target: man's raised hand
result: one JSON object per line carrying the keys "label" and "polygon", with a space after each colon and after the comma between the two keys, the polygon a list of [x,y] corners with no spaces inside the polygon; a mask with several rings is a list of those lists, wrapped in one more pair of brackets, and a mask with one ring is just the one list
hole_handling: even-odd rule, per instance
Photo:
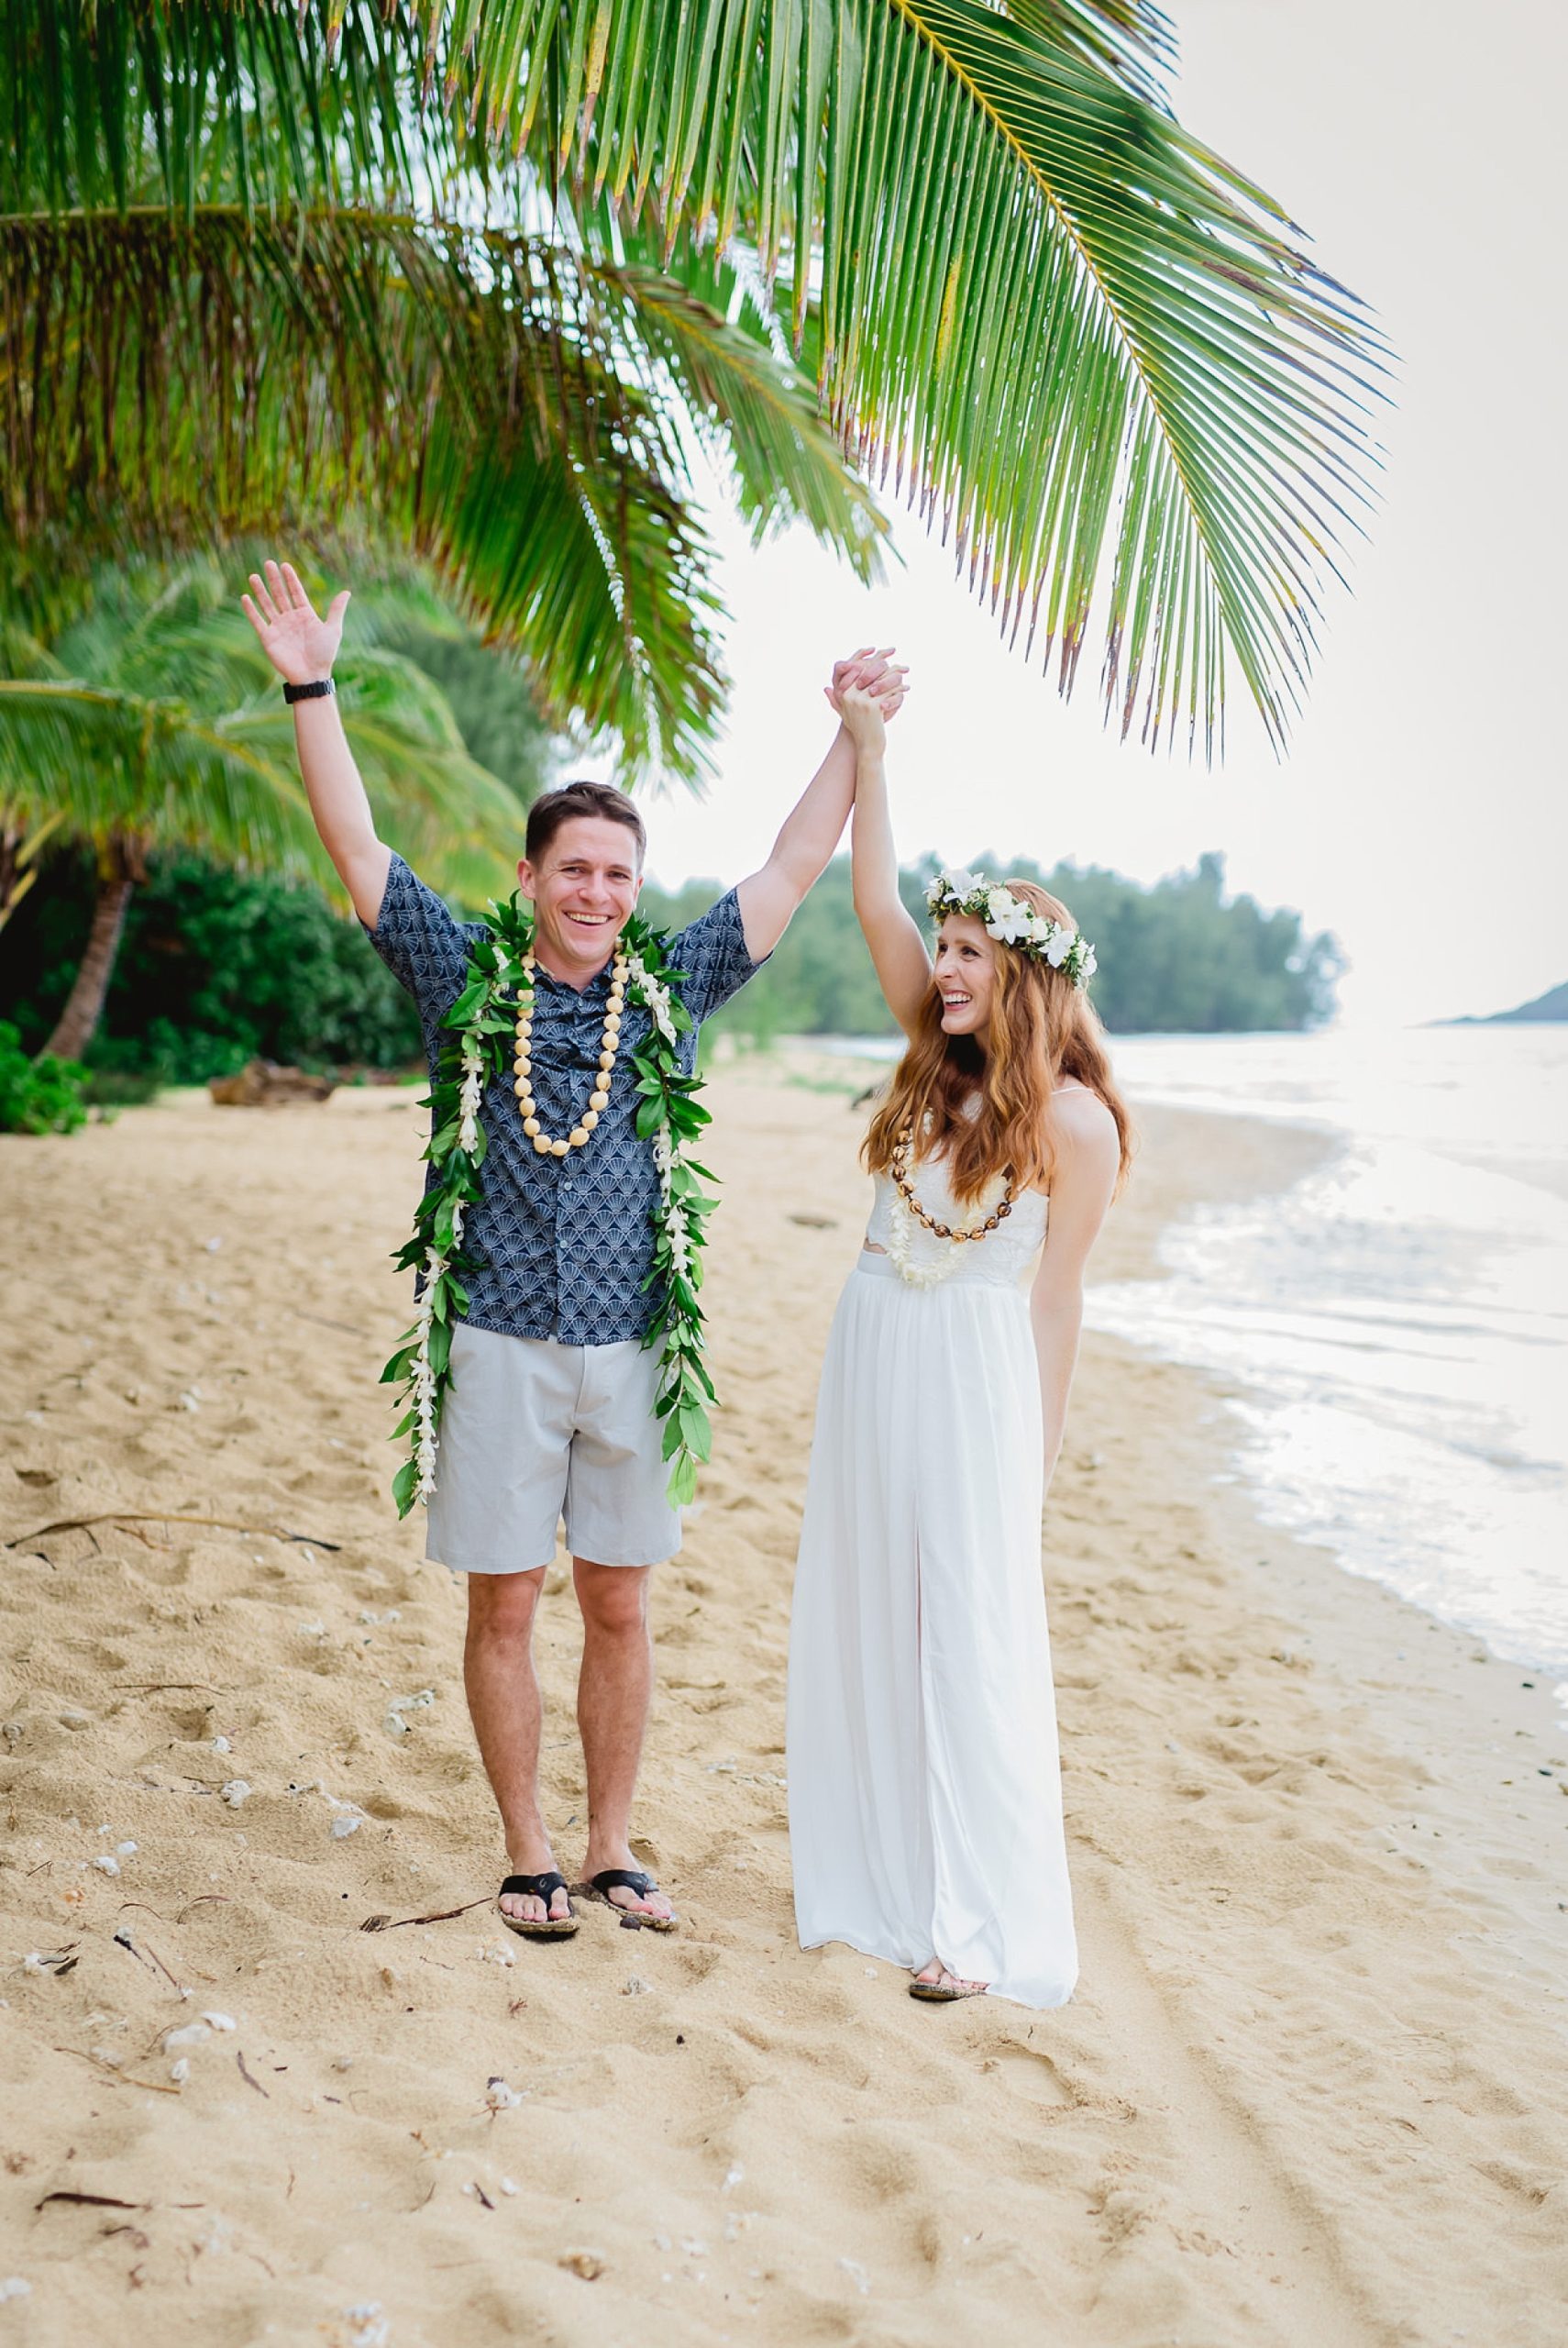
{"label": "man's raised hand", "polygon": [[251,573],[250,593],[241,596],[242,606],[276,671],[289,683],[303,684],[329,677],[340,645],[349,591],[343,590],[334,598],[325,616],[317,614],[292,565],[269,560],[264,564],[265,577]]}

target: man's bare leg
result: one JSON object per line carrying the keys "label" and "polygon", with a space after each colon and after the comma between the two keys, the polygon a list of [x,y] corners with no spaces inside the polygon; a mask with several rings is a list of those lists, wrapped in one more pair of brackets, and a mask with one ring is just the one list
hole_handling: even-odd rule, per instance
{"label": "man's bare leg", "polygon": [[[536,1875],[554,1870],[555,1861],[537,1799],[537,1769],[540,1743],[541,1699],[532,1652],[532,1628],[546,1569],[525,1573],[469,1575],[463,1674],[469,1711],[484,1766],[501,1814],[511,1872]],[[508,1894],[501,1901],[502,1911],[520,1921],[545,1922],[546,1905],[536,1896]],[[565,1891],[554,1894],[547,1912],[552,1919],[564,1919],[569,1911]]]}
{"label": "man's bare leg", "polygon": [[[586,1765],[589,1811],[589,1844],[581,1872],[585,1880],[607,1869],[637,1867],[628,1840],[632,1806],[653,1689],[653,1659],[647,1600],[652,1567],[613,1567],[574,1557],[574,1580],[584,1623],[584,1645],[578,1700],[578,1716]],[[661,1892],[640,1899],[623,1887],[608,1895],[614,1905],[661,1917],[673,1912]]]}

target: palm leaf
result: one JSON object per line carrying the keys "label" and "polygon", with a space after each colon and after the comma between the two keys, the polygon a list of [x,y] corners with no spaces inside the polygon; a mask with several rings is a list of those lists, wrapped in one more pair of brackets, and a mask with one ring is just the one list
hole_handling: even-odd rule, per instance
{"label": "palm leaf", "polygon": [[[1279,741],[1300,698],[1324,596],[1364,505],[1380,346],[1356,301],[1310,262],[1288,217],[1258,187],[1185,134],[1165,109],[1170,30],[1149,0],[388,0],[385,8],[236,0],[221,10],[171,0],[20,0],[0,61],[0,253],[6,253],[0,381],[32,395],[35,312],[73,414],[157,354],[159,305],[175,281],[214,288],[212,315],[239,347],[189,380],[208,436],[259,398],[258,453],[237,484],[258,498],[270,477],[289,501],[375,501],[392,446],[402,450],[403,528],[425,417],[386,389],[408,371],[338,368],[337,350],[397,327],[386,285],[394,220],[406,231],[394,268],[441,396],[439,471],[448,489],[490,427],[477,388],[537,332],[537,314],[511,289],[491,305],[492,257],[469,245],[464,294],[432,305],[425,283],[454,267],[451,238],[426,229],[434,197],[503,242],[540,217],[540,188],[578,190],[579,215],[650,222],[676,275],[683,249],[749,247],[767,282],[783,279],[797,347],[811,351],[827,415],[856,460],[893,482],[946,541],[1008,633],[1041,648],[1070,688],[1099,601],[1108,707],[1156,742],[1181,723],[1210,742],[1232,663]],[[506,590],[516,610],[569,614],[567,703],[605,724],[607,688],[580,673],[590,633],[602,659],[613,637],[565,582],[579,527],[602,549],[646,749],[685,708],[689,760],[706,720],[698,702],[646,690],[653,645],[669,644],[697,688],[709,631],[698,535],[681,536],[658,610],[618,562],[616,521],[643,485],[674,495],[679,462],[647,398],[624,447],[617,426],[589,447],[580,427],[630,394],[614,356],[595,349],[602,378],[554,449],[580,482],[612,451],[611,477],[570,516],[559,493],[546,501],[560,530],[526,592],[466,500],[463,540],[436,549]],[[157,258],[148,239],[139,327],[115,311],[135,275],[111,260],[79,344],[52,338],[44,282],[61,270],[28,247],[38,216],[83,207],[89,244],[72,267],[89,282],[105,207],[141,202],[178,217],[199,256]],[[20,527],[103,486],[93,431],[31,465],[25,395],[4,402],[23,465],[6,510]],[[117,426],[122,453],[157,472],[190,414],[149,403]],[[712,355],[652,316],[646,345],[697,397],[717,380]],[[262,386],[254,346],[274,338],[297,245],[319,331],[276,334],[275,388]],[[220,273],[244,249],[213,222],[225,203],[252,226],[237,305],[224,301]],[[731,366],[726,384],[744,445],[763,410]],[[201,341],[191,300],[171,305],[175,345]],[[359,217],[380,223],[362,267],[346,250]],[[348,401],[339,419],[315,393],[326,381]],[[449,335],[458,311],[485,325]]]}
{"label": "palm leaf", "polygon": [[[83,546],[121,547],[127,533],[174,546],[240,530],[342,525],[358,515],[438,563],[462,601],[499,637],[521,646],[560,722],[619,734],[630,766],[699,774],[722,693],[705,541],[680,496],[682,469],[669,425],[637,385],[623,377],[554,280],[548,249],[525,239],[430,233],[403,218],[343,214],[248,222],[236,210],[204,210],[188,227],[160,212],[94,223],[35,221],[0,232],[0,384],[10,383],[0,520],[23,539],[47,516]],[[859,493],[840,499],[846,536],[862,551]]]}
{"label": "palm leaf", "polygon": [[[13,673],[0,679],[0,807],[11,830],[44,820],[100,849],[112,839],[134,839],[141,848],[188,846],[224,861],[308,875],[342,902],[342,892],[319,844],[297,770],[292,716],[280,702],[271,670],[215,565],[186,563],[171,572],[145,563],[96,574],[88,608],[50,646],[13,626],[6,637]],[[513,792],[468,757],[445,695],[412,661],[363,643],[349,649],[341,668],[344,725],[379,820],[440,886],[479,900],[507,884],[520,847],[519,809]]]}
{"label": "palm leaf", "polygon": [[[797,329],[805,334],[812,282],[820,275],[820,389],[852,455],[894,479],[944,537],[1007,631],[1055,654],[1064,688],[1075,680],[1097,590],[1105,597],[1105,697],[1121,724],[1156,741],[1181,719],[1211,742],[1233,659],[1277,742],[1300,699],[1322,597],[1364,504],[1380,347],[1358,303],[1309,260],[1286,216],[1257,187],[1182,131],[1153,97],[1154,11],[1043,4],[1004,13],[980,0],[850,0],[833,12],[771,0],[423,0],[456,114],[635,210],[652,204],[671,243],[681,228],[755,242],[766,272],[790,262]],[[579,69],[587,26],[604,23],[598,81]]]}

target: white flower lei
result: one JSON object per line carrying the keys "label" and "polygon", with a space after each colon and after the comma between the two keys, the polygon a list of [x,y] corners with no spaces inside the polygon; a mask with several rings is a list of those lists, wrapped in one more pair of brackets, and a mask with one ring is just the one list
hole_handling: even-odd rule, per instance
{"label": "white flower lei", "polygon": [[956,913],[980,920],[989,936],[1065,972],[1076,989],[1082,990],[1098,967],[1094,948],[1079,931],[1068,928],[1040,913],[999,883],[989,883],[980,872],[945,868],[927,885],[927,907],[936,918]]}

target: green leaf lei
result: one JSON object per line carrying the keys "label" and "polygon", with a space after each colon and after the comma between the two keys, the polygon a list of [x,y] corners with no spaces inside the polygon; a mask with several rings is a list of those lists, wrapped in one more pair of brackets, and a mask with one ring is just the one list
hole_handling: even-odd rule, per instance
{"label": "green leaf lei", "polygon": [[[436,1173],[416,1211],[413,1236],[393,1258],[400,1268],[417,1269],[421,1283],[416,1320],[381,1372],[381,1382],[403,1385],[406,1409],[392,1439],[409,1441],[410,1454],[394,1475],[392,1490],[401,1518],[433,1490],[440,1416],[450,1380],[451,1332],[469,1308],[464,1279],[478,1264],[464,1242],[464,1217],[480,1200],[480,1170],[487,1146],[480,1112],[486,1083],[505,1071],[519,1002],[529,995],[524,962],[534,940],[535,920],[515,893],[503,907],[491,903],[490,930],[471,949],[461,991],[447,1013],[430,1096],[433,1132],[425,1154]],[[670,1462],[668,1498],[680,1506],[695,1496],[698,1466],[710,1458],[712,1433],[707,1405],[717,1399],[704,1363],[703,1315],[699,1301],[705,1219],[716,1202],[700,1185],[718,1179],[683,1152],[712,1117],[697,1098],[701,1081],[680,1069],[677,1039],[693,1024],[677,989],[685,974],[668,964],[667,936],[634,915],[622,932],[618,949],[626,956],[626,1000],[649,1014],[648,1035],[630,1055],[638,1099],[634,1130],[652,1146],[661,1192],[651,1214],[655,1256],[643,1288],[657,1290],[657,1310],[642,1342],[662,1355],[655,1413],[665,1420],[663,1456]]]}

